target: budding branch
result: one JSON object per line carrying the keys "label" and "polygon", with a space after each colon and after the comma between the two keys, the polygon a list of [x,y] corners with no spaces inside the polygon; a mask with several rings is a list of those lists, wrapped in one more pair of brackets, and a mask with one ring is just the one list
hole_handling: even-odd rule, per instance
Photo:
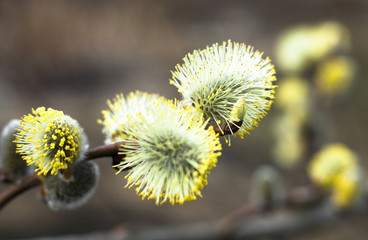
{"label": "budding branch", "polygon": [[[125,156],[119,153],[120,148],[128,144],[135,144],[124,141],[120,141],[115,143],[104,145],[89,149],[86,153],[84,161],[92,160],[94,159],[106,157],[112,157],[112,164],[113,166],[120,163]],[[41,181],[36,174],[34,174],[22,180],[19,184],[13,185],[9,185],[5,191],[0,194],[0,210],[8,203],[13,199],[27,190],[40,185]],[[241,126],[242,122],[238,122],[234,123],[217,125],[213,126],[215,132],[222,136],[235,133],[239,129],[238,126]],[[6,178],[5,173],[0,172],[3,176],[3,182],[7,183],[10,182]]]}
{"label": "budding branch", "polygon": [[[24,192],[32,188],[40,185],[41,181],[36,173],[22,180],[19,184],[13,185],[9,185],[5,191],[0,194],[0,210],[8,203],[13,199]],[[118,155],[120,148],[127,142],[121,141],[112,144],[104,145],[93,148],[88,150],[86,154],[85,161],[92,160],[97,158],[108,157],[113,157],[113,165],[114,163],[114,159],[121,158],[125,156],[121,155]],[[5,177],[3,182],[9,182]]]}

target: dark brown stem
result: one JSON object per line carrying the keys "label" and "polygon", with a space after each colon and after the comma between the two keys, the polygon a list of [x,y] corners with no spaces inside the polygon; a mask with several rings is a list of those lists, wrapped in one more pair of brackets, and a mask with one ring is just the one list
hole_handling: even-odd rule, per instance
{"label": "dark brown stem", "polygon": [[120,141],[115,143],[106,145],[102,145],[88,150],[86,154],[86,159],[84,160],[92,160],[98,158],[107,157],[111,157],[117,155],[121,146],[125,145],[127,143],[124,141]]}
{"label": "dark brown stem", "polygon": [[233,232],[235,227],[237,227],[237,223],[242,220],[241,219],[264,212],[266,208],[265,207],[260,205],[255,205],[247,204],[242,207],[236,210],[235,212],[231,213],[218,221],[216,225],[216,228],[220,236],[221,236],[225,239],[230,238]]}
{"label": "dark brown stem", "polygon": [[221,136],[233,134],[237,132],[241,126],[243,122],[243,121],[234,122],[230,122],[228,123],[224,121],[218,125],[211,125],[216,133],[217,133]]}
{"label": "dark brown stem", "polygon": [[294,233],[305,231],[313,227],[318,227],[324,224],[336,222],[339,218],[338,212],[331,207],[328,202],[322,200],[318,190],[313,186],[304,186],[290,191],[282,201],[284,204],[277,204],[275,208],[270,209],[267,205],[252,204],[248,204],[219,220],[214,222],[197,222],[192,224],[164,226],[150,227],[139,230],[130,231],[127,229],[100,234],[99,237],[108,238],[113,234],[114,238],[120,233],[119,239],[126,240],[158,239],[163,240],[179,239],[182,240],[195,240],[254,239],[290,239],[290,233]]}
{"label": "dark brown stem", "polygon": [[[234,233],[234,229],[237,228],[242,219],[248,218],[248,217],[272,211],[267,205],[247,204],[242,207],[238,209],[234,212],[225,217],[219,221],[216,226],[218,231],[220,235],[226,239],[232,237],[230,235]],[[325,197],[324,192],[312,185],[309,186],[307,186],[296,188],[289,192],[285,199],[281,200],[279,203],[275,203],[278,207],[283,206],[287,208],[303,208],[318,204]]]}
{"label": "dark brown stem", "polygon": [[24,179],[19,185],[9,185],[7,189],[3,192],[1,193],[0,198],[0,209],[1,209],[9,202],[17,196],[30,189],[36,186],[40,185],[41,182],[36,174],[34,174],[29,177]]}
{"label": "dark brown stem", "polygon": [[[76,238],[101,239],[142,240],[148,239],[159,240],[220,240],[251,239],[294,239],[296,234],[342,221],[346,221],[347,218],[355,216],[359,214],[366,214],[366,209],[364,204],[349,210],[343,213],[339,210],[333,208],[328,201],[322,201],[314,193],[316,189],[312,186],[305,186],[291,191],[286,197],[284,206],[279,206],[271,211],[267,207],[259,205],[247,205],[233,213],[218,221],[212,222],[197,222],[189,224],[147,227],[140,229],[135,228],[134,230],[127,229],[126,224],[122,224],[113,230],[105,233],[98,232],[94,234],[75,236],[59,236],[51,239],[58,239],[71,240]],[[311,193],[316,199],[307,196],[303,193]],[[296,211],[294,207],[299,204],[302,205]],[[310,201],[315,203],[311,206]],[[317,199],[319,204],[315,204]]]}
{"label": "dark brown stem", "polygon": [[[34,187],[39,186],[41,182],[37,175],[38,174],[34,174],[29,177],[25,178],[19,185],[10,185],[5,191],[1,193],[0,198],[0,210],[8,203],[13,199],[24,192]],[[87,151],[85,161],[86,161],[98,158],[107,157],[113,157],[113,159],[117,159],[118,154],[120,147],[126,144],[126,142],[122,141],[118,142],[112,144],[104,145],[93,148]],[[124,156],[120,156],[119,155],[120,159]]]}

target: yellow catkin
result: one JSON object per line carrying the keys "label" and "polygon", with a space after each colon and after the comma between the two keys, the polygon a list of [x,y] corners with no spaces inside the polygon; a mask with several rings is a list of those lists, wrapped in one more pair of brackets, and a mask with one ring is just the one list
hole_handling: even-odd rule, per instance
{"label": "yellow catkin", "polygon": [[338,208],[348,207],[354,200],[358,194],[360,186],[360,173],[359,168],[355,154],[352,152],[345,146],[341,144],[330,144],[320,151],[312,160],[309,167],[309,173],[312,179],[319,185],[328,189],[332,189],[332,203]]}
{"label": "yellow catkin", "polygon": [[205,119],[210,119],[211,124],[215,124],[219,121],[228,123],[239,122],[236,120],[242,120],[242,124],[236,134],[242,137],[255,127],[260,119],[266,115],[274,99],[274,88],[273,81],[276,80],[274,67],[270,62],[270,58],[263,58],[260,52],[254,51],[253,47],[240,43],[236,43],[229,40],[221,45],[216,43],[203,50],[196,50],[191,54],[187,54],[184,58],[184,64],[178,64],[172,74],[171,84],[177,87],[179,92],[183,95],[185,105],[194,107],[199,113],[203,114]]}
{"label": "yellow catkin", "polygon": [[25,115],[20,122],[20,127],[16,135],[17,152],[21,154],[23,159],[30,165],[32,164],[36,166],[39,175],[45,175],[49,174],[56,175],[60,169],[66,169],[69,164],[81,159],[83,154],[87,147],[86,137],[83,130],[75,120],[66,115],[62,112],[49,108],[46,110],[43,106],[36,109],[37,110],[32,109],[32,114]]}
{"label": "yellow catkin", "polygon": [[125,160],[116,166],[121,170],[131,168],[127,177],[127,187],[136,186],[136,192],[144,199],[155,199],[156,204],[161,204],[167,201],[172,204],[179,203],[179,204],[196,199],[196,196],[202,196],[200,191],[207,183],[207,176],[212,168],[216,166],[217,158],[220,154],[221,146],[217,135],[212,128],[206,129],[206,124],[203,118],[198,116],[192,108],[183,108],[175,101],[162,100],[151,105],[152,110],[139,117],[139,124],[133,124],[130,128],[126,129],[127,141],[137,143],[122,148],[120,153],[126,155]]}

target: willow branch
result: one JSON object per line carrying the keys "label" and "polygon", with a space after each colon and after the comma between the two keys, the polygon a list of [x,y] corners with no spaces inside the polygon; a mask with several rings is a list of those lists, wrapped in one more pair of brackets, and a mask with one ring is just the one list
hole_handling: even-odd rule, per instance
{"label": "willow branch", "polygon": [[86,154],[86,161],[104,157],[111,157],[117,155],[119,152],[119,150],[123,145],[128,144],[124,141],[120,141],[118,142],[106,145],[102,145],[88,150]]}
{"label": "willow branch", "polygon": [[289,192],[285,199],[280,199],[279,202],[273,202],[271,207],[269,204],[262,205],[256,204],[247,204],[220,220],[216,225],[217,230],[221,233],[222,236],[232,236],[237,231],[236,229],[241,221],[252,216],[257,216],[268,213],[277,211],[284,208],[295,209],[307,208],[313,206],[318,205],[326,197],[324,192],[317,188],[313,185],[309,185],[311,186],[298,187]]}
{"label": "willow branch", "polygon": [[[295,235],[298,233],[305,232],[313,228],[320,228],[328,224],[332,224],[342,219],[341,215],[327,204],[322,204],[308,211],[297,211],[275,212],[270,214],[246,216],[235,224],[237,224],[228,235],[223,235],[213,223],[197,223],[188,225],[184,225],[157,227],[152,227],[134,231],[129,231],[123,227],[113,231],[102,233],[89,233],[85,235],[62,236],[63,240],[86,239],[94,240],[107,239],[132,240],[144,240],[148,239],[153,240],[214,240],[263,239],[276,239]],[[51,239],[60,239],[61,237],[59,236]]]}
{"label": "willow branch", "polygon": [[[366,214],[366,208],[361,205],[343,212],[334,209],[326,199],[325,195],[313,186],[306,186],[291,190],[284,200],[284,205],[278,204],[276,208],[270,209],[269,207],[255,204],[248,204],[219,220],[212,222],[199,222],[191,224],[179,225],[146,227],[143,229],[131,231],[125,228],[123,224],[111,231],[103,233],[90,233],[86,235],[72,236],[62,236],[64,240],[81,238],[94,240],[101,239],[142,240],[146,239],[155,240],[222,240],[226,239],[230,240],[241,239],[272,239],[280,237],[289,237],[298,233],[307,231],[312,228],[316,228],[335,223],[340,220],[360,214]],[[362,202],[368,203],[366,196],[362,196]]]}
{"label": "willow branch", "polygon": [[[20,195],[26,191],[41,184],[41,182],[36,173],[22,180],[24,181],[17,185],[9,185],[5,191],[1,193],[0,198],[0,210],[13,199]],[[111,144],[99,146],[88,150],[86,154],[85,161],[91,160],[104,157],[113,157],[113,162],[117,161],[117,157],[121,159],[124,155],[118,155],[120,147],[126,144],[125,140]]]}
{"label": "willow branch", "polygon": [[[278,207],[274,209],[269,208],[267,205],[247,204],[221,219],[214,222],[206,222],[184,225],[157,227],[153,227],[131,232],[125,230],[120,239],[127,240],[141,240],[145,239],[158,240],[168,240],[172,239],[183,240],[197,240],[250,239],[280,236],[294,232],[303,231],[315,226],[320,226],[321,224],[333,222],[338,216],[337,212],[323,202],[325,195],[313,186],[301,187],[292,190],[283,201],[284,204],[275,203]],[[106,234],[105,239],[112,235],[116,236],[116,232]],[[90,239],[94,239],[90,234]]]}
{"label": "willow branch", "polygon": [[[99,158],[106,157],[112,157],[112,164],[113,166],[121,162],[125,155],[119,154],[119,149],[123,146],[128,144],[126,141],[120,141],[115,143],[104,145],[89,149],[86,154],[84,161],[87,161]],[[41,184],[41,182],[36,174],[26,178],[18,185],[11,185],[1,194],[0,201],[0,210],[8,203],[13,199],[24,192],[28,190]],[[219,133],[219,135],[223,135],[235,133],[240,128],[237,126],[241,126],[242,122],[236,122],[227,124],[223,123],[219,126],[213,126],[216,133]],[[4,178],[4,182],[6,182],[6,178]],[[135,143],[128,143],[133,144]]]}
{"label": "willow branch", "polygon": [[[360,206],[359,209],[348,209],[350,215],[345,214],[333,208],[328,201],[325,201],[326,196],[313,186],[309,186],[293,189],[284,200],[284,205],[280,205],[276,208],[271,210],[266,206],[254,204],[248,204],[216,222],[207,222],[184,225],[146,228],[139,231],[130,232],[126,230],[120,239],[127,240],[141,240],[145,239],[158,240],[168,240],[172,239],[181,240],[193,240],[254,239],[259,239],[285,237],[314,228],[322,227],[328,224],[331,224],[349,216],[354,216],[358,214],[366,214],[366,209]],[[117,233],[106,233],[104,239]],[[363,199],[366,204],[367,199]]]}
{"label": "willow branch", "polygon": [[9,185],[7,189],[3,192],[1,193],[0,198],[0,209],[1,209],[8,203],[16,197],[26,191],[36,186],[40,185],[41,182],[36,174],[33,175],[25,179],[18,185]]}

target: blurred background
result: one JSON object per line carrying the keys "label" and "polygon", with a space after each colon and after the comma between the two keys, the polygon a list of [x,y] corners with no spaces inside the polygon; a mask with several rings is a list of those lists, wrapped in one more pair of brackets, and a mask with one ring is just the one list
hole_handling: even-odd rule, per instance
{"label": "blurred background", "polygon": [[[196,49],[202,49],[216,42],[220,43],[229,39],[251,45],[274,61],[278,79],[282,79],[276,56],[276,46],[282,33],[287,29],[303,24],[318,24],[325,21],[336,21],[349,31],[350,39],[349,55],[354,61],[356,72],[354,81],[348,92],[334,103],[324,108],[324,116],[328,118],[329,137],[335,142],[342,142],[356,152],[364,169],[367,169],[368,121],[367,88],[368,66],[368,0],[322,0],[300,1],[291,0],[223,1],[44,1],[0,1],[0,127],[13,118],[19,118],[40,105],[60,110],[78,120],[85,129],[92,147],[103,144],[104,139],[97,119],[102,118],[101,110],[107,109],[106,100],[113,98],[116,94],[139,90],[163,95],[169,98],[180,98],[176,88],[169,84],[170,73],[186,54]],[[96,160],[100,167],[101,177],[96,192],[90,201],[77,210],[53,212],[39,200],[39,189],[32,189],[16,199],[0,212],[0,239],[9,239],[80,234],[110,230],[122,226],[132,229],[148,226],[189,223],[219,219],[247,202],[251,173],[262,164],[275,165],[284,176],[287,190],[308,182],[307,172],[302,164],[286,168],[275,163],[273,154],[274,136],[274,120],[278,115],[277,108],[272,108],[269,114],[251,134],[244,139],[232,138],[232,148],[225,146],[216,168],[212,170],[208,180],[209,184],[201,191],[204,197],[183,206],[156,206],[153,201],[140,199],[133,190],[124,188],[126,182],[122,174],[116,176],[109,158]],[[296,235],[292,239],[366,239],[368,216],[361,216],[332,226]],[[0,190],[6,189],[2,183]]]}

